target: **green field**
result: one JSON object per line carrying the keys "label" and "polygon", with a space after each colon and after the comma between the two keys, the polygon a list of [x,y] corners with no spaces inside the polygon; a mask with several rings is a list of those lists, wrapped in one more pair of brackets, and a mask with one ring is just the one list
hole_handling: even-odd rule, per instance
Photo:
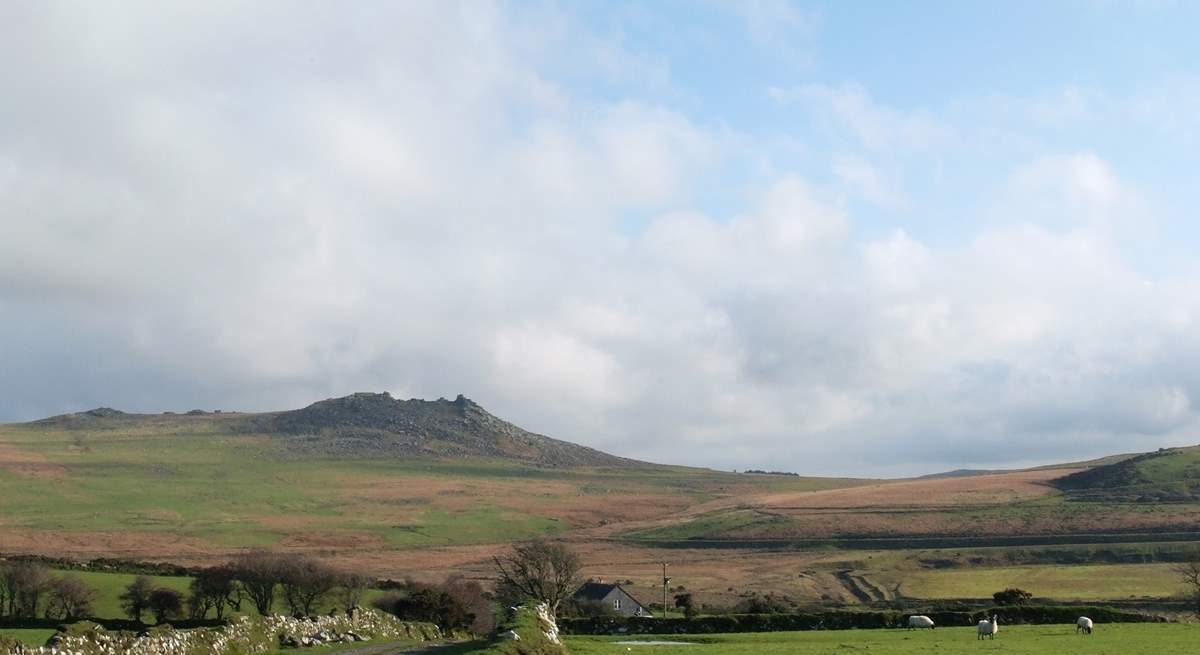
{"label": "green field", "polygon": [[[56,573],[60,575],[76,575],[98,592],[97,601],[93,603],[94,617],[99,618],[110,619],[125,618],[124,612],[121,610],[119,597],[136,576],[131,574],[78,571],[61,571]],[[152,580],[154,587],[164,587],[176,590],[186,596],[191,579],[185,577],[147,576]],[[145,619],[150,620],[148,614]]]}
{"label": "green field", "polygon": [[[90,618],[109,619],[123,619],[127,618],[121,608],[119,597],[130,583],[137,576],[133,574],[81,571],[55,571],[55,575],[76,575],[98,592],[97,600],[93,605],[94,615]],[[186,597],[191,578],[174,576],[148,576],[156,587],[166,587],[179,591]],[[287,614],[288,610],[280,592],[277,596],[274,608],[275,613]],[[371,600],[386,592],[371,589],[366,591],[363,602],[368,605]],[[243,604],[244,613],[255,611],[250,600]],[[150,613],[146,613],[142,620],[151,621]],[[320,611],[327,611],[329,607],[322,607]]]}
{"label": "green field", "polygon": [[[974,627],[943,628],[932,631],[882,630],[861,630],[683,636],[569,637],[566,642],[573,655],[615,655],[619,653],[657,653],[676,655],[831,655],[869,654],[874,655],[954,655],[958,653],[1007,653],[1018,655],[1160,655],[1196,652],[1200,627],[1181,624],[1121,624],[1098,626],[1091,636],[1075,634],[1074,626],[1003,626],[994,640],[977,641]],[[667,646],[624,644],[618,642],[678,641],[692,644]]]}
{"label": "green field", "polygon": [[57,631],[48,629],[18,629],[0,628],[0,635],[13,638],[28,646],[42,646]]}
{"label": "green field", "polygon": [[1027,590],[1036,596],[1067,600],[1091,600],[1137,598],[1160,598],[1174,596],[1184,591],[1171,564],[1105,564],[1101,565],[1040,565],[938,570],[931,569],[914,571],[880,573],[871,579],[888,584],[898,584],[901,595],[911,598],[930,599],[961,598],[986,598],[996,591],[1011,587]]}

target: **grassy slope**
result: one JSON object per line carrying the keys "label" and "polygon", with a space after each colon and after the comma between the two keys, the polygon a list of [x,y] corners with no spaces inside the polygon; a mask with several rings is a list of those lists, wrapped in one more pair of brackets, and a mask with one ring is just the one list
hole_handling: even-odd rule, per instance
{"label": "grassy slope", "polygon": [[1095,467],[1058,480],[1056,484],[1074,497],[1091,501],[1119,500],[1149,502],[1154,501],[1200,501],[1200,445],[1192,447],[1165,449],[1132,457],[1104,466]]}
{"label": "grassy slope", "polygon": [[986,598],[996,591],[1016,586],[1038,596],[1066,600],[1093,600],[1171,596],[1184,590],[1171,564],[1114,564],[1110,565],[1044,565],[909,571],[884,573],[873,576],[875,581],[889,585],[897,585],[905,597],[927,599],[968,598]]}
{"label": "grassy slope", "polygon": [[[148,420],[112,422],[113,429],[66,430],[61,427],[0,426],[0,551],[168,559],[200,563],[241,547],[259,545],[304,549],[325,557],[348,558],[372,571],[396,576],[419,570],[405,564],[411,553],[502,542],[543,534],[563,535],[588,548],[636,526],[636,536],[683,541],[693,538],[765,539],[834,534],[1016,534],[1052,531],[1156,530],[1167,524],[1200,525],[1200,504],[1113,502],[1081,506],[1049,488],[1043,496],[970,503],[949,495],[946,503],[922,508],[875,504],[832,510],[755,505],[759,498],[865,484],[861,481],[732,474],[679,467],[536,469],[518,463],[490,460],[355,459],[293,456],[268,436],[233,431],[234,416],[161,416]],[[689,588],[733,593],[747,585],[799,594],[828,592],[828,579],[795,575],[798,567],[855,568],[872,577],[895,570],[910,571],[932,588],[966,588],[952,576],[943,584],[935,581],[944,571],[923,572],[896,559],[943,555],[904,552],[866,562],[868,555],[847,551],[824,564],[747,551],[732,573],[733,557],[722,554],[711,565],[693,564]],[[596,575],[634,577],[653,591],[653,576],[642,575],[643,563],[677,555],[615,546],[604,553]],[[1102,581],[1077,576],[1061,587],[1083,599],[1110,592]],[[1160,577],[1148,574],[1145,585],[1127,592],[1153,595]],[[487,551],[475,556],[475,573],[486,573]],[[989,596],[990,581],[970,587]],[[1110,590],[1119,598],[1127,595],[1124,588]]]}
{"label": "grassy slope", "polygon": [[[120,605],[119,597],[136,576],[127,574],[78,571],[59,572],[68,575],[76,575],[98,592],[97,601],[93,604],[94,616],[98,618],[125,618]],[[168,576],[149,576],[155,588],[164,587],[176,590],[186,595],[191,578]],[[147,614],[146,621],[150,618]]]}
{"label": "grassy slope", "polygon": [[[953,537],[973,539],[1004,538],[1090,534],[1126,535],[1123,540],[1136,540],[1136,536],[1177,532],[1195,532],[1200,524],[1200,497],[1177,493],[1179,489],[1200,488],[1200,447],[1130,458],[1123,456],[1095,460],[1108,463],[1089,469],[1081,469],[1064,478],[1076,465],[1063,469],[1038,469],[989,475],[921,479],[868,485],[819,495],[751,498],[735,506],[716,507],[683,520],[635,528],[624,533],[627,538],[641,540],[859,540],[904,537]],[[1140,494],[1149,490],[1157,498],[1172,492],[1177,501],[1167,504],[1150,502],[1123,486],[1107,488],[1114,479],[1140,481]],[[1085,492],[1087,504],[1077,502]]]}
{"label": "grassy slope", "polygon": [[186,545],[210,549],[281,544],[303,547],[397,549],[509,541],[605,523],[659,516],[725,494],[751,489],[758,492],[833,487],[847,482],[766,476],[743,476],[696,469],[651,466],[599,469],[537,469],[513,462],[481,460],[441,461],[375,458],[294,457],[269,436],[239,434],[230,430],[231,418],[164,417],[148,423],[115,421],[116,429],[68,430],[52,427],[0,426],[0,523],[5,529],[34,533],[143,535],[145,543],[163,542],[165,555]]}
{"label": "grassy slope", "polygon": [[923,655],[930,652],[946,655],[1004,652],[1015,655],[1153,655],[1192,652],[1195,647],[1195,626],[1176,624],[1122,624],[1109,626],[1099,625],[1092,636],[1075,635],[1074,626],[1003,626],[994,640],[977,641],[974,628],[958,627],[919,632],[903,630],[862,630],[720,635],[690,637],[674,636],[659,637],[639,636],[637,640],[659,639],[689,641],[700,645],[680,646],[628,646],[615,643],[633,639],[628,637],[569,637],[566,643],[574,655],[604,655],[629,652],[700,655],[788,655],[799,652],[825,655],[859,653],[878,655]]}

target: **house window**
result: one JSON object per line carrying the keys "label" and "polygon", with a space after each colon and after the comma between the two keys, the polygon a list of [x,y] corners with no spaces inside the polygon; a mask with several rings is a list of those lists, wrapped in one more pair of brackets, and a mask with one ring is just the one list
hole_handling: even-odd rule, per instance
{"label": "house window", "polygon": [[613,604],[614,610],[618,610],[618,612],[621,608],[621,601],[619,598],[615,599],[614,598]]}

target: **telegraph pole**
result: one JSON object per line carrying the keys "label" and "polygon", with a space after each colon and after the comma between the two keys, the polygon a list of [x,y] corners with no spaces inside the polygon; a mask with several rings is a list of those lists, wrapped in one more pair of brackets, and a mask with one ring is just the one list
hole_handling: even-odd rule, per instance
{"label": "telegraph pole", "polygon": [[663,561],[662,566],[663,573],[662,582],[662,596],[663,618],[667,618],[667,598],[668,586],[670,579],[667,575],[667,563]]}

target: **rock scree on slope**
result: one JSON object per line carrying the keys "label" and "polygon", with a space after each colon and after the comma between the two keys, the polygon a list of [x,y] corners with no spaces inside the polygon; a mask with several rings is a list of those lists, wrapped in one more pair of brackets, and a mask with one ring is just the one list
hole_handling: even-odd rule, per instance
{"label": "rock scree on slope", "polygon": [[622,466],[639,463],[590,448],[533,433],[494,416],[461,394],[452,401],[440,398],[433,401],[416,399],[398,400],[384,393],[361,393],[320,401],[301,409],[257,416],[260,430],[285,436],[296,448],[337,454],[382,453],[448,457],[461,456],[493,457],[522,460],[536,465],[554,467],[585,466]]}

